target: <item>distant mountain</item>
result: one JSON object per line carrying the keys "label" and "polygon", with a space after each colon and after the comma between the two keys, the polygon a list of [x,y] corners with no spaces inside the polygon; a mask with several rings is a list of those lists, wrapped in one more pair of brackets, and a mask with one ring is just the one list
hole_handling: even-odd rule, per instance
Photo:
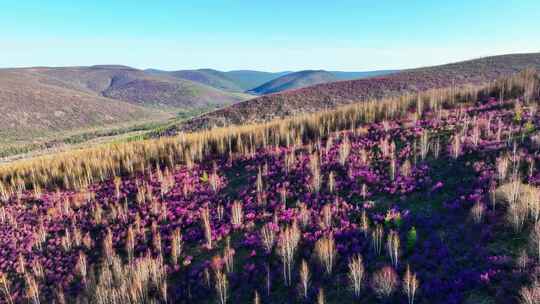
{"label": "distant mountain", "polygon": [[395,70],[384,70],[378,71],[356,72],[328,71],[320,70],[306,70],[287,74],[263,84],[249,91],[251,93],[262,95],[280,92],[288,90],[303,88],[318,84],[333,82],[343,80],[361,79],[363,78],[379,76],[385,75],[396,72]]}
{"label": "distant mountain", "polygon": [[382,76],[398,72],[400,70],[376,70],[376,71],[354,72],[331,71],[330,72],[340,80],[347,80],[360,79],[364,78]]}
{"label": "distant mountain", "polygon": [[343,80],[348,80],[385,75],[396,71],[389,70],[362,72],[349,72],[335,71],[327,72],[322,70],[318,71],[305,71],[293,72],[287,71],[274,73],[249,70],[238,70],[226,72],[212,69],[205,69],[166,71],[154,69],[148,69],[144,72],[149,75],[160,76],[167,76],[179,79],[189,80],[193,82],[203,84],[218,89],[230,92],[245,92],[260,95],[278,92],[285,90],[299,88],[321,83]]}
{"label": "distant mountain", "polygon": [[166,75],[153,75],[127,66],[111,65],[101,65],[88,67],[42,67],[11,69],[0,69],[0,112],[3,116],[0,122],[0,142],[34,139],[49,134],[59,134],[66,131],[80,130],[91,127],[105,127],[115,124],[123,124],[150,120],[163,119],[178,111],[195,110],[221,107],[248,99],[250,95],[225,91],[195,82]]}
{"label": "distant mountain", "polygon": [[[262,96],[196,117],[184,123],[176,128],[189,131],[214,127],[265,121],[305,113],[310,113],[367,100],[394,96],[406,93],[412,93],[431,89],[448,87],[453,85],[482,84],[512,74],[529,67],[540,69],[540,52],[529,54],[515,54],[489,57],[437,66],[420,68],[401,71],[384,76],[361,79],[320,84],[300,89]],[[176,129],[172,128],[167,134],[174,133]]]}
{"label": "distant mountain", "polygon": [[257,87],[267,82],[277,78],[291,73],[290,71],[276,72],[265,72],[249,70],[238,70],[226,72],[227,76],[232,79],[245,91],[247,91]]}
{"label": "distant mountain", "polygon": [[243,92],[286,74],[287,72],[272,73],[247,70],[242,70],[226,72],[210,69],[183,70],[173,71],[166,71],[151,69],[146,70],[147,74],[160,75],[166,75],[181,79],[184,79],[203,84],[216,88],[228,91],[237,92]]}
{"label": "distant mountain", "polygon": [[340,80],[333,74],[323,70],[307,70],[298,72],[291,73],[270,81],[260,86],[249,91],[250,92],[260,95],[275,93],[287,90],[296,89],[318,84],[331,82]]}
{"label": "distant mountain", "polygon": [[[168,72],[162,71],[158,71],[157,74],[164,75],[168,75],[176,78],[189,80],[195,82],[203,84],[219,89],[231,91],[241,92],[245,90],[240,86],[232,79],[229,78],[225,72],[223,72],[211,69],[200,69],[196,70],[184,70]],[[156,74],[155,70],[146,70],[148,72]]]}
{"label": "distant mountain", "polygon": [[126,101],[139,105],[171,110],[177,108],[186,109],[228,105],[249,98],[247,95],[228,92],[199,83],[175,77],[165,74],[151,74],[133,68],[122,66],[94,66],[88,67],[44,68],[39,68],[34,71],[51,77],[50,81],[58,80],[74,88],[98,94],[103,96]]}

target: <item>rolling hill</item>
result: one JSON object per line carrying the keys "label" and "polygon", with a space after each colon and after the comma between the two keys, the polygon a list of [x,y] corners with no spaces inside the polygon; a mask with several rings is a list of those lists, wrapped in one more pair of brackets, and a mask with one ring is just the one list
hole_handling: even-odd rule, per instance
{"label": "rolling hill", "polygon": [[[407,92],[414,92],[437,88],[474,83],[484,83],[529,67],[540,68],[540,53],[532,53],[528,54],[516,54],[488,57],[438,66],[407,70],[380,77],[328,83],[313,86],[255,98],[197,117],[175,128],[188,131],[226,125],[265,121],[279,117],[284,117],[302,113],[316,112],[338,106],[375,98],[380,98],[398,95]],[[172,134],[176,130],[170,130]]]}
{"label": "rolling hill", "polygon": [[252,89],[261,85],[267,82],[277,78],[291,73],[290,71],[276,72],[267,72],[248,70],[237,70],[233,71],[225,72],[229,78],[234,80],[237,84],[239,86],[245,91]]}
{"label": "rolling hill", "polygon": [[32,69],[32,71],[52,77],[48,81],[55,84],[94,93],[103,96],[126,101],[143,106],[150,106],[169,110],[190,108],[196,108],[228,105],[243,100],[247,99],[247,95],[228,92],[195,82],[166,75],[151,75],[143,71],[123,66],[101,65],[103,66],[54,68],[42,68]]}
{"label": "rolling hill", "polygon": [[284,75],[276,79],[270,81],[260,86],[249,91],[251,93],[262,95],[275,93],[311,86],[318,84],[333,82],[341,80],[348,80],[379,76],[390,74],[396,72],[395,70],[384,70],[378,71],[356,72],[328,71],[320,70],[305,70]]}
{"label": "rolling hill", "polygon": [[225,72],[212,69],[181,70],[175,71],[166,71],[151,69],[146,70],[146,73],[154,75],[165,75],[181,79],[184,79],[210,86],[215,88],[233,92],[243,92],[258,86],[262,84],[289,73],[290,72],[281,72],[275,73],[246,70],[240,70]]}
{"label": "rolling hill", "polygon": [[32,140],[54,133],[108,125],[121,124],[131,122],[166,118],[168,115],[158,111],[148,109],[123,101],[106,98],[72,84],[62,82],[58,79],[47,77],[30,69],[11,69],[9,70],[0,70],[0,111],[3,115],[0,121],[0,143],[13,141]]}
{"label": "rolling hill", "polygon": [[238,70],[226,72],[212,69],[205,69],[166,71],[154,69],[148,69],[144,71],[147,75],[160,76],[167,76],[179,79],[187,80],[229,92],[246,92],[252,94],[262,95],[279,92],[286,90],[299,88],[317,84],[341,80],[348,80],[385,75],[396,71],[388,70],[362,72],[324,71],[307,71],[291,72],[287,71],[274,73],[249,70]]}
{"label": "rolling hill", "polygon": [[305,87],[317,84],[331,82],[339,80],[334,74],[323,70],[305,70],[285,75],[270,81],[260,86],[249,91],[250,92],[260,95],[275,93],[283,91]]}
{"label": "rolling hill", "polygon": [[229,78],[225,72],[223,72],[211,69],[198,69],[196,70],[182,70],[169,72],[152,70],[148,70],[149,74],[150,73],[161,75],[166,75],[181,79],[184,79],[203,84],[219,89],[230,91],[235,91],[240,92],[245,90],[240,86],[232,79]]}
{"label": "rolling hill", "polygon": [[120,124],[125,125],[150,121],[163,121],[173,113],[180,111],[199,111],[203,109],[214,109],[247,99],[250,95],[224,91],[198,83],[165,75],[152,75],[130,67],[114,65],[102,65],[87,67],[37,67],[0,70],[0,111],[5,114],[0,124],[0,134],[3,142],[26,142],[75,131],[98,127],[103,128]]}

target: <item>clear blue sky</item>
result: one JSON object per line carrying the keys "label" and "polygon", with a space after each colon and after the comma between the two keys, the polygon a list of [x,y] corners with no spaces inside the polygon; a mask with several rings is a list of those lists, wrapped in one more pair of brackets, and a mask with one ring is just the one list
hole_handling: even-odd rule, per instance
{"label": "clear blue sky", "polygon": [[483,56],[508,53],[540,51],[540,0],[487,0],[419,1],[409,0],[379,1],[326,1],[282,0],[264,1],[206,0],[150,1],[50,1],[0,0],[0,67],[89,65],[98,64],[123,64],[141,68],[179,69],[208,67],[225,70],[237,69],[280,70],[323,69],[334,70],[364,70],[413,67],[444,63]]}

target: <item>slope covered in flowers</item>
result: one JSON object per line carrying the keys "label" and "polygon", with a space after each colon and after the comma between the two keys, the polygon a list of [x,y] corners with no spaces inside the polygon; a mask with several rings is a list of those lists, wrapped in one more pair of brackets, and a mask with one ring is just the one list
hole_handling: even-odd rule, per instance
{"label": "slope covered in flowers", "polygon": [[22,190],[4,197],[0,209],[0,302],[9,303],[302,303],[537,303],[540,249],[540,210],[538,158],[540,115],[537,111],[537,88],[534,94],[516,91],[502,99],[485,94],[463,103],[431,106],[421,100],[400,119],[379,121],[334,133],[317,141],[305,143],[293,141],[284,146],[268,146],[243,153],[210,156],[203,162],[182,164],[171,167],[158,164],[143,168],[132,176],[119,177],[92,184],[81,190]]}

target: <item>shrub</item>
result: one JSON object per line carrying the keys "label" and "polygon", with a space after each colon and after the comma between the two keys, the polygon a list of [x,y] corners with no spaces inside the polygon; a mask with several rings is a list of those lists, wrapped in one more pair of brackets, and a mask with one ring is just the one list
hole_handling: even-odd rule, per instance
{"label": "shrub", "polygon": [[531,232],[530,239],[530,244],[533,251],[537,256],[538,262],[540,265],[540,222],[537,222],[534,226]]}
{"label": "shrub", "polygon": [[481,223],[484,217],[485,209],[486,209],[483,203],[479,202],[476,202],[471,209],[470,214],[471,212],[471,216],[474,222],[477,224]]}
{"label": "shrub", "polygon": [[284,282],[286,286],[290,286],[292,277],[292,270],[294,261],[294,257],[300,240],[301,235],[297,225],[294,224],[290,226],[283,229],[281,233],[279,238],[278,243],[279,254],[282,260],[283,266],[283,270]]}
{"label": "shrub", "polygon": [[374,273],[372,280],[372,288],[375,293],[378,297],[383,298],[389,297],[395,292],[398,285],[398,276],[393,268],[389,266],[386,266]]}
{"label": "shrub", "polygon": [[315,251],[318,258],[319,262],[323,267],[327,275],[331,275],[337,254],[334,239],[332,235],[323,237],[316,242],[315,247]]}
{"label": "shrub", "polygon": [[300,271],[299,274],[300,279],[299,288],[301,297],[305,300],[309,299],[308,298],[308,294],[310,285],[310,274],[309,267],[306,261],[302,260],[300,267]]}
{"label": "shrub", "polygon": [[384,235],[384,230],[382,226],[381,225],[377,225],[377,227],[372,232],[372,246],[374,250],[377,255],[380,255],[382,250],[382,243]]}
{"label": "shrub", "polygon": [[364,279],[365,271],[362,257],[359,255],[354,255],[350,260],[348,265],[349,271],[348,276],[351,289],[356,297],[360,297],[362,286]]}
{"label": "shrub", "polygon": [[520,303],[523,304],[536,304],[540,303],[540,283],[536,282],[529,287],[523,287],[520,291]]}
{"label": "shrub", "polygon": [[400,251],[400,241],[399,234],[395,231],[391,230],[389,233],[387,240],[387,248],[388,256],[389,254],[393,267],[397,267],[399,259]]}
{"label": "shrub", "polygon": [[416,244],[417,240],[417,231],[415,227],[411,227],[407,234],[407,248],[409,251],[413,250]]}
{"label": "shrub", "polygon": [[414,300],[416,295],[417,290],[419,286],[419,282],[416,277],[416,274],[412,273],[410,269],[409,265],[407,265],[407,269],[405,275],[403,279],[403,290],[407,296],[409,304],[414,304]]}

